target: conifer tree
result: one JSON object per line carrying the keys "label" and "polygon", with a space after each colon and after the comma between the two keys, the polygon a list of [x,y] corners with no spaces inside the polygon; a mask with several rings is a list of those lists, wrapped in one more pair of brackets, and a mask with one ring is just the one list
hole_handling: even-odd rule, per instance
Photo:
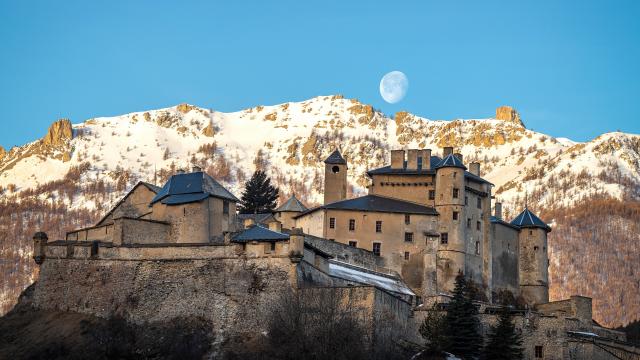
{"label": "conifer tree", "polygon": [[522,342],[521,336],[516,331],[512,318],[511,312],[508,306],[503,305],[497,325],[490,330],[488,341],[483,352],[483,359],[490,360],[518,360],[523,359]]}
{"label": "conifer tree", "polygon": [[438,304],[434,304],[423,321],[419,329],[420,334],[426,340],[426,356],[441,355],[444,350],[448,347],[446,332],[446,324],[445,313],[438,308]]}
{"label": "conifer tree", "polygon": [[279,193],[279,189],[271,184],[270,178],[262,171],[258,170],[252,176],[245,184],[245,189],[242,194],[240,206],[240,213],[244,214],[269,212],[276,208]]}
{"label": "conifer tree", "polygon": [[449,303],[446,318],[446,323],[447,351],[455,355],[468,359],[477,358],[481,353],[483,339],[480,333],[480,324],[477,317],[478,311],[472,301],[472,295],[466,279],[460,271],[455,280],[455,286],[452,299]]}

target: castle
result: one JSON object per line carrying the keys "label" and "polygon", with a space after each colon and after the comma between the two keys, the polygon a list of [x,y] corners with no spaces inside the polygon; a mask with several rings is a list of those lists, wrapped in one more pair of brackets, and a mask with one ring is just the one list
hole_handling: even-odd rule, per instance
{"label": "castle", "polygon": [[347,160],[336,150],[326,158],[324,204],[310,209],[293,196],[269,214],[236,214],[237,197],[199,168],[174,174],[162,188],[140,181],[95,226],[68,232],[64,240],[49,240],[44,232],[34,235],[34,259],[40,266],[40,277],[27,297],[35,308],[71,310],[106,317],[123,313],[130,321],[143,323],[152,320],[168,320],[194,314],[207,318],[226,343],[245,336],[254,336],[264,329],[264,315],[283,291],[331,291],[358,301],[354,305],[364,318],[371,318],[370,338],[421,342],[418,330],[428,303],[447,303],[456,275],[461,272],[481,289],[486,301],[478,302],[484,334],[494,322],[499,293],[509,292],[524,301],[524,309],[516,311],[515,325],[523,334],[526,359],[610,358],[611,354],[639,359],[640,351],[625,343],[625,334],[598,326],[591,318],[591,299],[579,296],[549,303],[547,234],[552,230],[527,207],[509,223],[502,218],[500,202],[492,205],[491,183],[482,177],[479,163],[464,164],[462,156],[445,147],[439,157],[427,150],[392,150],[390,166],[368,171],[371,182],[366,196],[347,199]]}

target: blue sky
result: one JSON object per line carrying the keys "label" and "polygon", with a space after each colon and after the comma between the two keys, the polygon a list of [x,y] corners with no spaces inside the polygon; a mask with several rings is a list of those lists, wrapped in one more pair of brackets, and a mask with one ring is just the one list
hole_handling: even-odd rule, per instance
{"label": "blue sky", "polygon": [[[519,110],[526,125],[534,130],[583,141],[612,130],[640,133],[638,109],[640,95],[640,1],[543,1],[290,1],[0,1],[0,125],[0,145],[9,148],[43,136],[49,123],[64,116],[76,123],[91,118],[164,107],[186,102],[222,111],[234,111],[261,104],[267,105],[338,93],[369,103],[388,114],[403,110],[434,119],[491,117],[496,106],[507,104]],[[384,102],[377,91],[381,76],[392,70],[401,70],[409,77],[410,89],[404,100],[392,105]]]}

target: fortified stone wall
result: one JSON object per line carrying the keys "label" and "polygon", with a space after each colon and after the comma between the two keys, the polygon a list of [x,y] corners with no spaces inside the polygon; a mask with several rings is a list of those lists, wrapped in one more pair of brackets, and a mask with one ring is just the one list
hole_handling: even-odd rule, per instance
{"label": "fortified stone wall", "polygon": [[490,228],[490,236],[492,240],[492,283],[493,291],[497,293],[501,290],[507,290],[517,296],[520,290],[519,285],[518,250],[519,246],[518,237],[518,230],[502,224],[491,223]]}

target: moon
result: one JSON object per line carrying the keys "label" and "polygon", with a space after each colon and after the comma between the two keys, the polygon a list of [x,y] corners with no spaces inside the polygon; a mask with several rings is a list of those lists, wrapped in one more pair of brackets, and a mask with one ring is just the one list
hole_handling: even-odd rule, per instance
{"label": "moon", "polygon": [[383,99],[387,102],[393,104],[397,103],[402,100],[405,96],[407,92],[409,83],[408,84],[408,79],[404,73],[400,71],[391,71],[383,76],[380,82],[380,93]]}

